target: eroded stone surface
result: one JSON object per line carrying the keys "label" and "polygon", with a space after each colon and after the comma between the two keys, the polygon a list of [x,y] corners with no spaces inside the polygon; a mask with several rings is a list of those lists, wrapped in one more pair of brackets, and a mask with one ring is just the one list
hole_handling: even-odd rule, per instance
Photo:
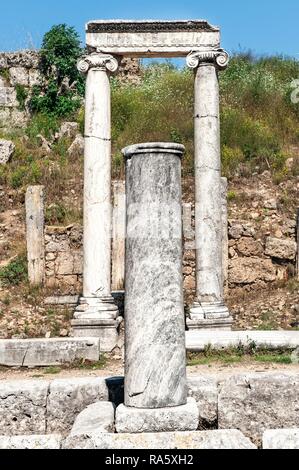
{"label": "eroded stone surface", "polygon": [[119,433],[133,433],[156,432],[179,431],[192,431],[198,429],[199,418],[199,414],[197,405],[195,399],[189,397],[187,404],[182,406],[154,409],[148,409],[130,408],[120,404],[116,411],[116,431]]}
{"label": "eroded stone surface", "polygon": [[110,402],[105,402],[101,401],[90,405],[78,415],[71,431],[70,436],[81,435],[89,435],[94,432],[113,432],[114,430],[115,410],[114,405]]}
{"label": "eroded stone surface", "polygon": [[85,408],[94,403],[101,400],[108,401],[109,397],[108,389],[105,378],[87,378],[69,379],[62,379],[54,380],[50,386],[50,393],[48,398],[47,415],[47,428],[48,432],[59,432],[64,433],[70,431],[78,414],[82,412]]}
{"label": "eroded stone surface", "polygon": [[199,415],[199,429],[206,429],[213,426],[217,426],[217,420],[218,412],[217,408],[218,404],[218,395],[217,382],[215,378],[204,376],[189,378],[187,382],[188,386],[188,395],[195,399],[198,407]]}
{"label": "eroded stone surface", "polygon": [[0,435],[9,435],[42,434],[46,434],[46,411],[47,399],[49,388],[49,382],[45,381],[24,381],[2,382],[0,388]]}
{"label": "eroded stone surface", "polygon": [[60,435],[56,435],[34,435],[14,436],[10,437],[0,436],[0,449],[5,449],[26,450],[49,449],[53,450],[61,448],[62,438]]}
{"label": "eroded stone surface", "polygon": [[69,437],[65,442],[63,448],[80,449],[173,449],[256,449],[256,446],[238,430],[229,430],[221,431],[217,430],[215,431],[193,432],[183,432],[131,434],[115,434],[99,433],[88,436],[79,436]]}
{"label": "eroded stone surface", "polygon": [[299,396],[298,392],[299,382],[299,374],[250,374],[233,376],[227,380],[221,385],[218,400],[218,422],[221,429],[237,428],[259,445],[261,443],[262,437],[265,430],[270,429],[297,427],[299,426]]}
{"label": "eroded stone surface", "polygon": [[274,450],[282,449],[283,450],[299,449],[299,429],[279,429],[275,430],[269,430],[264,433],[263,440],[263,449],[269,450],[273,449]]}
{"label": "eroded stone surface", "polygon": [[12,141],[4,140],[5,139],[0,139],[0,166],[1,164],[3,165],[9,162],[14,152],[15,148],[15,146]]}
{"label": "eroded stone surface", "polygon": [[269,237],[266,242],[266,247],[265,254],[274,258],[290,260],[294,260],[296,256],[297,250],[297,245],[295,241],[291,240],[282,239],[274,238]]}

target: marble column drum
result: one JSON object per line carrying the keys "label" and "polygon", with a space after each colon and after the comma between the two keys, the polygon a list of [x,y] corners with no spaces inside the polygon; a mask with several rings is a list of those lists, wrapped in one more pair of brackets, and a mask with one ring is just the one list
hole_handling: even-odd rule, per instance
{"label": "marble column drum", "polygon": [[228,54],[222,50],[214,50],[210,51],[200,51],[192,53],[187,57],[187,64],[195,70],[195,110],[194,123],[195,145],[195,218],[196,240],[196,301],[191,309],[188,324],[188,328],[231,328],[232,319],[224,302],[224,290],[222,240],[221,170],[220,128],[219,93],[218,69],[225,68],[228,62]]}
{"label": "marble column drum", "polygon": [[167,143],[147,143],[130,146],[123,150],[126,162],[127,227],[125,268],[126,272],[125,327],[125,406],[143,409],[153,409],[187,405],[185,330],[182,267],[181,159],[184,151],[183,145]]}
{"label": "marble column drum", "polygon": [[77,308],[72,323],[74,336],[99,336],[101,340],[101,350],[108,351],[114,348],[117,341],[117,324],[118,310],[111,295],[111,248],[112,226],[111,183],[111,105],[109,73],[117,71],[118,61],[110,55],[94,53],[79,61],[78,67],[81,72],[87,73],[85,110],[85,142],[84,165],[84,242],[83,295]]}

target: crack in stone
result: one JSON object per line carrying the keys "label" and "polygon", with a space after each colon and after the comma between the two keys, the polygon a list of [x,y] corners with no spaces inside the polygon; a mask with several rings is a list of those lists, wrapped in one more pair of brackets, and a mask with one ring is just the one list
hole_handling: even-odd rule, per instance
{"label": "crack in stone", "polygon": [[24,367],[25,362],[27,355],[29,351],[29,347],[28,347],[25,352],[22,362],[21,367]]}
{"label": "crack in stone", "polygon": [[111,139],[100,137],[98,136],[86,135],[83,137],[88,138],[92,138],[97,139],[101,141],[107,142],[111,142]]}
{"label": "crack in stone", "polygon": [[218,115],[209,114],[203,115],[198,114],[194,116],[194,119],[208,118],[211,117],[209,118],[214,118],[219,119]]}

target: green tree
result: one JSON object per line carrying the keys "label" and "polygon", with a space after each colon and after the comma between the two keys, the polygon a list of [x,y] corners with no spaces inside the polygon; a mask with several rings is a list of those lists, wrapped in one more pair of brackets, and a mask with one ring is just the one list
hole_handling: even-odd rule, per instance
{"label": "green tree", "polygon": [[64,24],[60,24],[52,27],[50,31],[46,33],[43,39],[41,51],[40,66],[42,77],[41,83],[34,88],[31,100],[30,105],[32,111],[50,114],[60,117],[65,117],[71,114],[79,108],[81,100],[80,99],[84,92],[84,79],[78,71],[76,66],[78,58],[82,55],[82,50],[79,36],[75,29]]}

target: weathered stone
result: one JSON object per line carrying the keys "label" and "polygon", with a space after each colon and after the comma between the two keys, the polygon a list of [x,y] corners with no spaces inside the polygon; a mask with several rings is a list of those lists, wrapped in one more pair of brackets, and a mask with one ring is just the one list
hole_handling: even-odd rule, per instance
{"label": "weathered stone", "polygon": [[27,69],[23,67],[11,67],[9,70],[10,78],[10,82],[12,86],[21,85],[27,87],[29,86],[29,73]]}
{"label": "weathered stone", "polygon": [[189,378],[187,384],[188,382],[188,395],[196,400],[197,404],[199,413],[199,429],[206,429],[211,427],[216,426],[218,414],[218,395],[217,380],[211,377],[201,376],[199,377]]}
{"label": "weathered stone", "polygon": [[240,255],[248,257],[253,256],[259,256],[263,254],[263,248],[262,244],[258,241],[254,240],[253,238],[243,237],[236,243],[236,248]]}
{"label": "weathered stone", "polygon": [[184,280],[184,289],[189,290],[194,290],[196,288],[196,284],[195,277],[191,275],[187,276],[186,276]]}
{"label": "weathered stone", "polygon": [[58,140],[64,138],[71,139],[71,138],[75,139],[78,135],[79,129],[79,124],[76,122],[64,122],[61,126],[60,131],[56,134],[55,138]]}
{"label": "weathered stone", "polygon": [[269,430],[264,433],[263,438],[263,449],[266,450],[299,450],[299,429],[277,429],[275,430]]}
{"label": "weathered stone", "polygon": [[52,240],[46,243],[46,252],[49,253],[62,252],[66,252],[70,250],[70,246],[68,240],[64,239],[61,240],[57,239],[56,240]]}
{"label": "weathered stone", "polygon": [[229,282],[232,284],[252,284],[258,281],[273,282],[276,278],[276,270],[270,259],[263,259],[255,257],[251,258],[235,258],[230,260],[229,265]]}
{"label": "weathered stone", "polygon": [[52,382],[50,386],[50,393],[48,398],[47,413],[47,432],[59,432],[64,433],[70,431],[78,414],[90,405],[99,401],[109,401],[108,389],[105,378],[95,378],[85,377],[87,378],[69,379],[59,379]]}
{"label": "weathered stone", "polygon": [[13,155],[13,154],[15,150],[15,146],[13,142],[8,140],[0,139],[0,165],[8,163]]}
{"label": "weathered stone", "polygon": [[20,381],[6,382],[2,381],[0,389],[0,435],[14,435],[37,434],[46,434],[46,415],[47,399],[49,388],[49,382],[43,381]]}
{"label": "weathered stone", "polygon": [[199,413],[195,398],[188,398],[187,404],[179,406],[164,408],[149,409],[131,408],[121,405],[116,409],[116,431],[119,433],[135,433],[181,431],[192,431],[198,429],[199,419]]}
{"label": "weathered stone", "polygon": [[37,286],[43,285],[45,274],[45,258],[44,235],[44,186],[31,186],[27,188],[25,204],[26,208],[26,236],[27,248],[28,270],[28,276],[30,284]]}
{"label": "weathered stone", "polygon": [[98,361],[100,354],[100,346],[98,338],[56,338],[47,340],[43,339],[9,340],[0,340],[0,365],[12,367],[14,366],[19,367],[38,367],[71,363],[77,360],[83,360]]}
{"label": "weathered stone", "polygon": [[110,402],[105,402],[101,401],[90,405],[78,415],[75,421],[71,431],[70,436],[82,435],[89,435],[94,432],[104,432],[114,432],[115,409],[113,404]]}
{"label": "weathered stone", "polygon": [[161,57],[186,56],[190,51],[207,46],[212,47],[219,47],[220,37],[220,33],[219,29],[212,26],[207,22],[202,20],[182,21],[133,21],[113,20],[112,22],[102,21],[93,21],[88,23],[86,40],[88,47],[106,52],[122,56],[137,57]]}
{"label": "weathered stone", "polygon": [[221,429],[237,428],[259,445],[262,439],[263,432],[268,429],[273,429],[295,427],[299,427],[299,397],[298,393],[299,381],[299,375],[287,373],[281,374],[246,374],[231,377],[221,385],[218,400],[218,422]]}
{"label": "weathered stone", "polygon": [[43,450],[48,449],[53,450],[61,448],[62,440],[62,436],[53,434],[54,435],[29,435],[8,437],[0,436],[0,449],[13,450]]}
{"label": "weathered stone", "polygon": [[238,430],[224,430],[226,431],[214,430],[216,431],[192,432],[174,432],[131,434],[117,434],[99,433],[88,436],[76,436],[72,438],[68,438],[62,446],[66,449],[166,449],[207,449],[211,450],[230,449],[256,449],[256,446]]}
{"label": "weathered stone", "polygon": [[83,156],[84,152],[85,144],[84,138],[79,134],[78,134],[73,142],[67,151],[70,156],[74,157],[79,156]]}
{"label": "weathered stone", "polygon": [[268,237],[266,243],[265,255],[270,256],[273,258],[276,258],[284,260],[294,260],[296,256],[297,246],[296,242],[292,240],[272,238]]}
{"label": "weathered stone", "polygon": [[[126,364],[125,403],[127,407],[146,408],[162,408],[186,404],[187,397],[185,356],[185,326],[183,305],[182,272],[182,226],[181,203],[181,158],[185,148],[181,144],[153,143],[134,145],[123,150],[126,160],[127,192],[126,196],[127,208],[126,266],[126,296],[125,300],[126,340],[125,360]],[[145,415],[153,419],[155,411],[144,410]],[[120,421],[119,425],[124,433],[126,428]],[[121,409],[116,413],[121,420]]]}
{"label": "weathered stone", "polygon": [[37,86],[40,84],[42,76],[41,75],[40,71],[35,69],[29,69],[29,85],[30,87]]}
{"label": "weathered stone", "polygon": [[74,272],[74,260],[71,252],[59,252],[57,255],[55,263],[56,267],[56,271],[58,275],[72,275]]}
{"label": "weathered stone", "polygon": [[10,108],[18,106],[18,100],[17,102],[16,92],[14,87],[6,87],[1,86],[0,89],[0,106],[6,107]]}

